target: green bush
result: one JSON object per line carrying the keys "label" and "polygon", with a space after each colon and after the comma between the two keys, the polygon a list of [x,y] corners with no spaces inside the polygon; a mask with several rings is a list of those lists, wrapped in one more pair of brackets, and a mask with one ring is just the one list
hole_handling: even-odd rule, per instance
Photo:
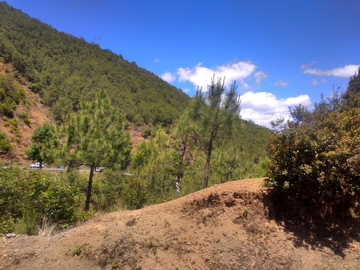
{"label": "green bush", "polygon": [[13,149],[13,148],[10,143],[6,136],[7,135],[3,132],[0,132],[0,152],[5,153],[7,153]]}
{"label": "green bush", "polygon": [[134,181],[130,181],[125,187],[121,194],[121,199],[122,197],[125,206],[129,209],[139,209],[143,207],[148,201],[149,196],[147,192],[146,187],[138,181],[137,182],[134,178]]}
{"label": "green bush", "polygon": [[[309,112],[301,105],[290,111],[295,121],[286,123],[280,131],[272,140],[269,147],[269,154],[271,159],[268,183],[284,194],[301,204],[313,213],[325,219],[335,218],[339,220],[353,215],[354,211],[359,210],[357,206],[360,196],[360,103],[352,103],[360,98],[360,84],[356,83],[356,88],[350,94],[348,89],[340,99],[335,91],[333,98],[315,105],[314,111]],[[359,74],[353,77],[348,85],[352,85],[353,80],[360,80]]]}
{"label": "green bush", "polygon": [[18,232],[35,233],[35,228],[44,220],[48,220],[63,225],[73,224],[78,218],[78,210],[76,209],[75,198],[79,193],[78,188],[66,185],[54,180],[50,174],[40,170],[22,170],[18,168],[11,168],[5,169],[0,169],[0,234],[5,234],[16,229]]}

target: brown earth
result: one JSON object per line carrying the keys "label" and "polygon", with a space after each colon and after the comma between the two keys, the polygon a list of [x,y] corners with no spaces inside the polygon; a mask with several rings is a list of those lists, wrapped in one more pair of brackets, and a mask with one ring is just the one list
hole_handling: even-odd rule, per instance
{"label": "brown earth", "polygon": [[[45,122],[54,124],[54,120],[50,117],[49,108],[43,105],[40,101],[40,96],[28,88],[29,83],[23,79],[20,79],[21,83],[16,80],[14,76],[14,70],[11,64],[4,64],[0,62],[0,75],[9,74],[13,77],[13,82],[19,85],[24,89],[26,94],[26,98],[29,102],[28,108],[23,104],[21,100],[13,116],[18,120],[18,128],[21,135],[21,142],[17,142],[15,139],[15,135],[11,133],[10,126],[6,127],[4,125],[4,121],[2,117],[0,119],[0,130],[5,132],[7,135],[7,137],[14,148],[14,151],[8,155],[0,158],[5,161],[10,160],[26,159],[27,157],[24,153],[24,149],[28,147],[31,143],[31,137],[34,131],[38,126],[43,125]],[[27,112],[29,115],[30,125],[27,125],[18,115],[22,112]],[[7,70],[6,72],[5,67]]]}
{"label": "brown earth", "polygon": [[13,238],[0,237],[0,269],[135,269],[307,269],[360,269],[360,243],[352,238],[347,237],[342,244],[331,238],[314,236],[301,237],[301,226],[297,231],[274,219],[275,208],[269,199],[269,190],[261,187],[264,179],[248,179],[218,185],[163,204],[150,206],[134,211],[120,211],[102,215],[76,227],[48,237],[19,235]]}

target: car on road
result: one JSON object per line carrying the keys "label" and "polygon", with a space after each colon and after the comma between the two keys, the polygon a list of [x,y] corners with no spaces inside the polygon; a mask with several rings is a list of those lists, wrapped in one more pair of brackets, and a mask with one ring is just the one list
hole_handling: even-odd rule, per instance
{"label": "car on road", "polygon": [[40,164],[41,164],[41,168],[45,167],[44,166],[44,164],[42,163],[37,162],[35,163],[30,164],[30,168],[40,168]]}
{"label": "car on road", "polygon": [[96,167],[95,170],[97,172],[102,172],[103,171],[103,167]]}

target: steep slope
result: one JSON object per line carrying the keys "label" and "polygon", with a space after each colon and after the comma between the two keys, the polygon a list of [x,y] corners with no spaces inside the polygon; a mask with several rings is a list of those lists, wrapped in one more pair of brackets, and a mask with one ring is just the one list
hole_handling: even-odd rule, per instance
{"label": "steep slope", "polygon": [[110,51],[101,49],[97,44],[87,42],[82,38],[77,38],[68,34],[57,31],[50,26],[28,16],[20,11],[8,6],[5,2],[0,2],[0,57],[7,63],[12,63],[19,73],[23,75],[30,83],[29,87],[41,95],[43,103],[51,107],[56,121],[61,121],[65,114],[77,109],[81,101],[91,100],[100,89],[105,89],[109,95],[114,105],[118,107],[120,111],[126,114],[129,121],[135,122],[169,125],[179,116],[190,100],[188,96],[180,90],[170,85],[154,74],[137,66],[135,62],[130,63],[121,56]]}
{"label": "steep slope", "polygon": [[264,179],[249,179],[217,185],[164,204],[151,206],[135,211],[121,211],[99,216],[86,223],[74,228],[49,237],[19,235],[13,238],[11,236],[0,239],[0,269],[155,269],[341,269],[358,269],[360,258],[360,243],[345,236],[341,245],[335,239],[324,237],[315,237],[305,238],[274,219],[275,209],[268,196],[268,190],[260,187]]}
{"label": "steep slope", "polygon": [[[14,84],[16,84],[25,91],[26,107],[23,101],[20,101],[14,113],[14,117],[18,123],[18,129],[21,136],[17,139],[14,133],[11,129],[11,126],[8,126],[5,124],[4,117],[0,117],[0,130],[6,133],[7,137],[14,149],[7,155],[3,157],[4,161],[10,160],[14,160],[25,159],[24,149],[28,147],[31,143],[31,137],[35,129],[40,125],[44,124],[45,122],[50,123],[54,123],[54,119],[50,116],[48,107],[44,106],[40,101],[40,95],[31,91],[28,87],[28,82],[24,81],[21,83],[17,81],[14,76],[14,72],[13,68],[11,64],[4,64],[0,61],[0,76],[7,74],[12,78]],[[26,124],[23,118],[18,116],[25,112],[29,115],[30,124]]]}

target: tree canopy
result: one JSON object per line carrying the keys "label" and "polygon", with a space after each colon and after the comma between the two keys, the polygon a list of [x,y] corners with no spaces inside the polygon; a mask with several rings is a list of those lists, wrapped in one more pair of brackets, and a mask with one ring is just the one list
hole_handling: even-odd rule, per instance
{"label": "tree canopy", "polygon": [[89,210],[93,174],[96,167],[103,166],[111,168],[125,169],[131,160],[131,145],[129,133],[124,131],[123,124],[123,118],[110,103],[110,101],[104,91],[100,91],[97,95],[95,100],[91,102],[83,102],[77,113],[72,114],[67,117],[62,128],[62,136],[66,137],[66,142],[64,143],[60,153],[60,158],[71,168],[78,168],[83,165],[90,166],[90,172],[85,210]]}
{"label": "tree canopy", "polygon": [[[32,140],[33,144],[25,150],[25,154],[32,160],[40,162],[40,165],[43,161],[47,161],[51,163],[54,161],[54,151],[56,151],[59,144],[59,141],[55,134],[54,126],[46,122],[44,125],[37,128],[34,132],[32,136]],[[41,169],[41,164],[40,167]]]}
{"label": "tree canopy", "polygon": [[341,217],[345,218],[350,216],[360,198],[360,102],[360,77],[359,72],[351,78],[348,88],[340,97],[336,90],[332,97],[315,104],[314,110],[310,111],[300,105],[290,111],[296,121],[285,123],[271,141],[269,151],[271,159],[269,177],[269,183],[289,196],[307,206],[314,212],[325,218]]}
{"label": "tree canopy", "polygon": [[225,77],[223,81],[219,77],[216,81],[214,75],[208,88],[208,92],[204,95],[202,89],[198,89],[196,95],[195,99],[190,105],[189,109],[184,114],[180,121],[179,127],[179,131],[190,136],[199,149],[204,152],[206,157],[205,172],[203,188],[208,187],[209,173],[209,169],[213,148],[216,144],[219,141],[230,136],[232,131],[234,120],[239,119],[240,107],[240,99],[236,92],[236,82],[232,85],[230,91],[226,92],[225,85]]}

